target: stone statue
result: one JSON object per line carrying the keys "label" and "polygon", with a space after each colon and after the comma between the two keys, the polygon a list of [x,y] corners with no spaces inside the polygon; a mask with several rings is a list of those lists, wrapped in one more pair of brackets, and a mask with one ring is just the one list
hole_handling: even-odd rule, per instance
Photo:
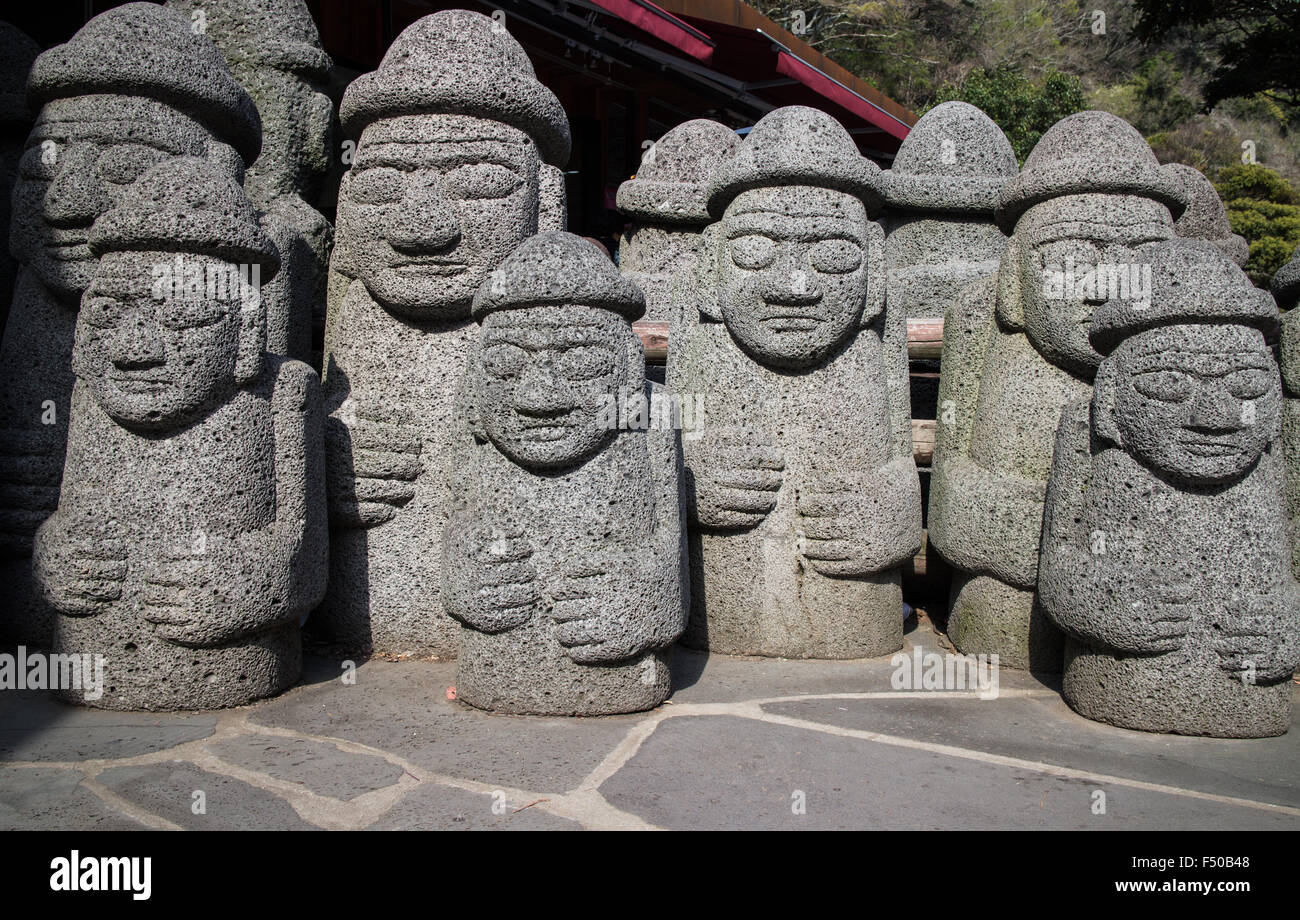
{"label": "stone statue", "polygon": [[978,108],[963,102],[945,102],[926,113],[912,128],[882,179],[886,206],[886,258],[890,302],[911,318],[942,317],[965,285],[994,275],[1007,240],[993,220],[999,190],[1018,173],[1017,160],[1008,140],[994,122]]}
{"label": "stone statue", "polygon": [[1284,397],[1281,435],[1287,471],[1286,480],[1286,504],[1292,527],[1293,556],[1292,563],[1296,571],[1300,571],[1300,313],[1295,308],[1300,299],[1300,249],[1275,275],[1272,281],[1272,291],[1282,312],[1280,346],[1280,362]]}
{"label": "stone statue", "polygon": [[1139,246],[1174,237],[1173,216],[1182,211],[1181,185],[1159,165],[1142,135],[1119,117],[1090,110],[1063,119],[1042,136],[1019,175],[1000,192],[997,219],[1010,238],[995,278],[967,287],[946,315],[928,526],[931,544],[955,568],[947,629],[954,643],[963,654],[998,654],[1002,666],[1059,671],[1062,638],[1034,605],[1042,511],[1059,411],[1071,400],[1089,396],[1099,358],[1086,337],[1094,308],[1118,293],[1128,297],[1143,279],[1131,277]]}
{"label": "stone statue", "polygon": [[[657,706],[670,693],[669,647],[685,627],[685,557],[679,484],[681,460],[678,431],[659,425],[649,429],[652,394],[644,379],[644,355],[630,324],[644,311],[644,297],[593,244],[567,233],[551,232],[527,239],[501,264],[497,281],[489,279],[475,296],[474,313],[482,327],[466,378],[466,406],[474,441],[455,492],[457,505],[443,537],[446,612],[462,622],[457,681],[458,698],[476,707],[515,713],[593,715],[639,711]],[[639,415],[618,411],[639,399]]]}
{"label": "stone statue", "polygon": [[830,115],[797,105],[776,110],[763,117],[710,183],[709,210],[716,219],[701,240],[697,285],[678,292],[678,316],[670,340],[668,379],[673,394],[703,394],[705,425],[684,437],[692,578],[692,615],[685,642],[719,652],[787,657],[854,658],[887,654],[902,646],[903,619],[899,567],[919,550],[921,534],[919,481],[912,456],[906,376],[904,316],[885,317],[883,231],[872,219],[881,207],[878,167],[860,156],[848,133]]}
{"label": "stone statue", "polygon": [[327,268],[333,230],[326,218],[310,203],[316,201],[332,155],[333,104],[323,91],[333,63],[324,51],[305,0],[169,0],[166,4],[204,31],[222,53],[236,79],[250,94],[260,113],[263,131],[260,155],[247,171],[243,187],[257,208],[264,212],[262,226],[281,254],[281,269],[261,293],[267,303],[269,352],[310,361],[314,326],[324,326]]}
{"label": "stone statue", "polygon": [[1095,310],[1090,340],[1102,356],[1093,397],[1073,401],[1062,413],[1045,510],[1039,589],[1043,610],[1067,634],[1062,692],[1071,707],[1088,718],[1132,729],[1225,737],[1260,737],[1285,733],[1291,721],[1291,674],[1300,661],[1300,585],[1294,580],[1283,500],[1284,470],[1278,435],[1282,397],[1279,370],[1266,339],[1277,331],[1278,310],[1226,255],[1209,242],[1180,239],[1149,248],[1153,282],[1149,305],[1113,300]]}
{"label": "stone statue", "polygon": [[442,610],[441,540],[451,501],[443,467],[459,431],[454,404],[477,328],[469,316],[472,296],[516,245],[538,232],[541,214],[554,221],[563,210],[555,201],[543,206],[542,192],[562,192],[558,167],[569,155],[569,125],[556,97],[536,80],[531,64],[517,42],[493,18],[453,9],[422,18],[398,35],[377,70],[352,82],[343,99],[340,118],[348,134],[359,139],[354,162],[340,189],[324,364],[331,519],[331,573],[327,599],[307,625],[314,642],[355,653],[371,651],[455,656],[458,626]]}
{"label": "stone statue", "polygon": [[1245,238],[1232,232],[1223,200],[1208,178],[1196,168],[1180,163],[1165,164],[1165,169],[1175,175],[1183,184],[1186,209],[1174,224],[1178,236],[1207,240],[1215,244],[1239,266],[1244,267],[1249,258],[1249,245]]}
{"label": "stone statue", "polygon": [[731,128],[707,119],[696,119],[676,126],[646,150],[636,176],[622,183],[617,192],[617,209],[633,223],[619,241],[619,267],[647,296],[646,321],[669,321],[673,277],[679,270],[693,271],[700,232],[710,221],[705,193],[710,175],[737,147],[741,140]]}
{"label": "stone statue", "polygon": [[53,620],[30,577],[31,540],[36,528],[55,507],[64,458],[73,375],[71,361],[77,307],[96,264],[86,241],[93,220],[110,209],[144,170],[174,155],[203,157],[237,180],[260,149],[260,125],[255,105],[233,77],[210,40],[192,32],[188,21],[161,6],[140,2],[117,7],[91,19],[69,42],[46,50],[34,62],[28,88],[28,102],[39,113],[23,153],[13,195],[11,250],[21,267],[0,351],[0,470],[0,580],[10,587],[10,601],[0,619],[0,630],[9,641],[46,645]]}
{"label": "stone statue", "polygon": [[25,143],[34,118],[26,99],[26,85],[29,73],[40,48],[34,40],[8,23],[0,21],[0,330],[4,325],[12,299],[17,266],[10,253],[9,236],[11,213],[11,194]]}
{"label": "stone statue", "polygon": [[197,158],[171,157],[146,171],[92,227],[88,244],[98,258],[79,312],[73,361],[76,376],[66,469],[57,509],[37,532],[33,565],[48,600],[59,612],[53,647],[57,653],[105,656],[106,687],[91,705],[116,709],[207,709],[248,703],[294,684],[302,663],[298,626],[323,595],[327,569],[323,438],[318,379],[308,365],[265,354],[265,310],[256,287],[279,268],[274,247],[260,230],[254,209],[228,170]]}

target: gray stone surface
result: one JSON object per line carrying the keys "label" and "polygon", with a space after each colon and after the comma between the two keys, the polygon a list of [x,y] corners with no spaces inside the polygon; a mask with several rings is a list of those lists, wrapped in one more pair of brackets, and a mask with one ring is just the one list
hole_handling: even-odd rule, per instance
{"label": "gray stone surface", "polygon": [[549,814],[530,804],[533,800],[520,801],[502,794],[496,796],[440,786],[426,786],[409,794],[378,820],[369,826],[369,830],[439,831],[458,830],[490,830],[535,831],[578,830],[580,824]]}
{"label": "gray stone surface", "polygon": [[144,826],[117,811],[81,785],[82,774],[73,771],[38,768],[0,768],[0,831],[28,830],[33,831],[140,830]]}
{"label": "gray stone surface", "polygon": [[515,716],[485,713],[444,697],[447,688],[456,686],[455,662],[371,660],[357,669],[355,686],[341,683],[339,666],[324,666],[321,676],[333,673],[331,679],[298,688],[279,699],[260,704],[253,716],[255,722],[378,747],[437,773],[511,787],[549,790],[574,788],[592,771],[635,723],[636,716],[615,716],[593,719]]}
{"label": "gray stone surface", "polygon": [[946,313],[928,526],[930,544],[955,568],[948,626],[954,644],[965,653],[999,654],[1002,666],[1060,671],[1062,639],[1034,603],[1042,509],[1060,411],[1070,400],[1089,397],[1099,357],[1088,342],[1087,329],[1097,296],[1081,289],[1090,267],[1105,263],[1129,269],[1143,244],[1174,236],[1172,209],[1181,214],[1180,184],[1158,164],[1143,136],[1121,119],[1103,112],[1084,112],[1064,118],[1045,133],[1028,158],[1022,172],[999,192],[998,222],[1012,234],[995,278],[967,287]]}
{"label": "gray stone surface", "polygon": [[680,271],[694,272],[700,232],[710,221],[706,196],[709,179],[722,161],[732,154],[741,142],[734,130],[708,119],[694,119],[673,128],[645,151],[635,177],[620,184],[617,195],[618,211],[631,221],[619,241],[619,268],[646,294],[646,321],[670,321],[673,277]]}
{"label": "gray stone surface", "polygon": [[1209,242],[1181,239],[1147,249],[1153,280],[1149,305],[1115,298],[1097,310],[1090,337],[1102,357],[1091,406],[1083,399],[1063,410],[1046,502],[1039,590],[1044,611],[1067,635],[1062,693],[1073,708],[1089,718],[1139,730],[1247,738],[1281,734],[1291,725],[1292,673],[1300,662],[1300,587],[1292,572],[1280,437],[1282,394],[1279,370],[1265,338],[1276,333],[1278,313],[1270,295],[1256,289],[1230,259]]}
{"label": "gray stone surface", "polygon": [[27,77],[40,48],[36,42],[20,30],[6,22],[0,22],[0,329],[2,329],[12,301],[17,264],[10,251],[11,194],[26,141],[34,116],[26,101]]}
{"label": "gray stone surface", "polygon": [[316,794],[349,802],[361,795],[393,785],[404,775],[401,768],[378,756],[345,752],[333,745],[312,740],[261,735],[243,735],[207,746],[211,752],[227,762],[289,782],[298,783]]}
{"label": "gray stone surface", "polygon": [[1016,175],[1019,167],[1013,150],[999,127],[979,109],[964,102],[951,101],[932,108],[912,128],[882,179],[886,209],[886,258],[890,304],[899,306],[909,318],[943,317],[963,286],[994,275],[1007,241],[992,219],[1000,187]]}
{"label": "gray stone surface", "polygon": [[[642,347],[630,324],[644,312],[644,296],[591,242],[556,230],[527,239],[508,257],[475,297],[473,311],[482,329],[466,374],[466,420],[475,442],[457,467],[454,507],[443,538],[445,610],[467,628],[461,632],[457,685],[461,700],[481,708],[516,713],[595,715],[645,710],[657,705],[670,694],[669,649],[686,624],[686,567],[680,492],[681,449],[678,432],[660,418],[652,429]],[[645,402],[639,420],[620,417],[633,400]]]}
{"label": "gray stone surface", "polygon": [[196,25],[220,50],[232,72],[257,105],[263,128],[260,156],[247,170],[243,187],[262,213],[262,227],[281,253],[281,270],[262,291],[268,306],[268,352],[310,362],[314,329],[324,330],[328,258],[334,229],[310,202],[316,201],[332,155],[333,103],[324,93],[332,62],[322,48],[316,26],[304,0],[167,0],[167,5]]}
{"label": "gray stone surface", "polygon": [[[1225,830],[1297,829],[1300,817],[1132,788],[1097,786],[1073,777],[1059,777],[1003,765],[948,758],[941,754],[727,717],[675,718],[660,726],[622,770],[599,788],[610,803],[658,825],[679,829],[832,830],[849,829],[951,830],[956,828],[1097,830],[1148,827]],[[1108,794],[1106,815],[1092,814],[1092,792],[1099,787]],[[805,813],[795,813],[801,792]]]}
{"label": "gray stone surface", "polygon": [[[310,830],[314,827],[302,819],[287,802],[273,794],[231,777],[203,770],[190,763],[174,762],[160,764],[114,767],[104,771],[96,777],[106,787],[126,800],[187,830],[246,830],[253,827],[269,830]],[[202,813],[194,813],[201,803]],[[197,791],[204,794],[196,799]]]}
{"label": "gray stone surface", "polygon": [[[1300,312],[1294,309],[1300,298],[1300,249],[1290,261],[1275,273],[1272,283],[1272,290],[1279,308],[1283,311],[1279,353],[1284,397],[1281,435],[1284,456],[1286,460],[1286,502],[1289,519],[1300,522]],[[1292,565],[1294,570],[1300,571],[1300,527],[1294,527],[1292,537]]]}
{"label": "gray stone surface", "polygon": [[315,641],[338,650],[455,655],[458,625],[444,614],[441,597],[442,537],[451,499],[444,466],[464,428],[456,425],[456,398],[477,327],[470,318],[471,297],[516,244],[538,232],[543,211],[553,220],[557,203],[542,204],[542,190],[562,195],[563,184],[544,182],[543,164],[564,165],[569,147],[568,123],[555,96],[538,82],[522,48],[494,19],[455,9],[426,16],[396,38],[377,70],[354,81],[344,96],[340,115],[345,129],[359,141],[353,165],[340,190],[324,363],[331,518],[331,570],[328,596],[307,625]]}
{"label": "gray stone surface", "polygon": [[147,170],[90,231],[89,246],[99,258],[78,318],[74,392],[66,471],[57,510],[39,529],[32,564],[48,600],[59,612],[53,647],[60,653],[105,656],[105,687],[98,698],[71,691],[69,701],[115,709],[203,709],[243,704],[293,685],[300,668],[299,623],[323,595],[327,561],[322,416],[316,375],[305,364],[265,355],[265,307],[253,282],[253,267],[269,279],[279,266],[274,247],[258,227],[255,211],[234,179],[205,160],[177,156]]}
{"label": "gray stone surface", "polygon": [[697,279],[679,289],[668,367],[669,388],[677,395],[704,398],[704,425],[684,437],[692,578],[692,614],[686,644],[726,653],[794,657],[855,658],[887,653],[901,647],[903,618],[898,567],[915,553],[920,543],[920,488],[912,454],[906,378],[905,319],[897,310],[885,316],[883,231],[872,219],[880,207],[878,168],[860,156],[848,133],[832,118],[811,108],[787,107],[765,115],[711,181],[708,207],[718,221],[704,232]]}
{"label": "gray stone surface", "polygon": [[28,105],[40,113],[27,140],[12,198],[11,252],[21,265],[0,351],[0,582],[6,595],[0,637],[32,645],[49,645],[55,614],[41,599],[30,574],[32,539],[38,525],[54,510],[61,478],[74,378],[71,363],[77,308],[96,263],[86,240],[92,222],[121,199],[133,180],[150,167],[179,153],[204,158],[237,180],[259,149],[260,123],[252,101],[234,79],[213,45],[177,14],[150,3],[129,3],[95,17],[65,44],[48,49],[35,60],[28,87]]}
{"label": "gray stone surface", "polygon": [[1207,240],[1213,243],[1238,266],[1244,266],[1249,258],[1249,245],[1245,238],[1232,232],[1223,200],[1208,178],[1199,169],[1180,163],[1169,163],[1164,167],[1177,177],[1183,184],[1187,208],[1174,224],[1178,236]]}

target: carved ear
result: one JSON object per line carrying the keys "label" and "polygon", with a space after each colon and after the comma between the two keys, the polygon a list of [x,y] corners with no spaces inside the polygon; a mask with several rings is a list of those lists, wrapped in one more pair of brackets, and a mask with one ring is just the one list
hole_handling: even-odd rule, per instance
{"label": "carved ear", "polygon": [[238,347],[234,379],[239,386],[245,386],[255,381],[261,375],[267,339],[266,303],[261,291],[260,276],[261,266],[254,262],[250,267],[249,285],[240,292],[239,330]]}
{"label": "carved ear", "polygon": [[868,235],[866,249],[866,301],[860,324],[863,328],[869,327],[884,311],[887,293],[887,276],[884,249],[885,235],[880,223],[872,221],[868,225]]}
{"label": "carved ear", "polygon": [[563,171],[553,165],[542,163],[539,168],[539,197],[538,234],[553,230],[567,230],[567,199]]}
{"label": "carved ear", "polygon": [[629,322],[622,323],[624,340],[623,356],[626,378],[625,390],[628,395],[640,394],[645,389],[645,359],[644,350],[640,338],[632,328]]}
{"label": "carved ear", "polygon": [[717,299],[719,277],[719,260],[722,256],[723,241],[721,221],[708,226],[699,236],[695,283],[699,313],[701,321],[723,322],[721,312]]}
{"label": "carved ear", "polygon": [[1018,331],[1024,328],[1024,318],[1019,271],[1021,254],[1021,244],[1016,236],[1012,235],[1009,239],[1001,260],[996,278],[996,314],[1001,326],[1010,331]]}
{"label": "carved ear", "polygon": [[1118,382],[1118,371],[1114,359],[1107,359],[1102,361],[1096,374],[1091,409],[1092,428],[1097,437],[1119,447],[1123,447],[1118,427],[1115,422],[1115,399]]}

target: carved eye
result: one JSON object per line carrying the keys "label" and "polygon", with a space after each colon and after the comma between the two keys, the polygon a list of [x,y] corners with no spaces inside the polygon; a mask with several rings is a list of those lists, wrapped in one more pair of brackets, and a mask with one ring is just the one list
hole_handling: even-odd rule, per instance
{"label": "carved eye", "polygon": [[819,242],[810,250],[810,260],[813,267],[820,272],[838,274],[852,272],[862,264],[862,248],[856,244],[846,239],[831,239]]}
{"label": "carved eye", "polygon": [[377,166],[363,169],[352,174],[347,186],[347,198],[356,203],[366,205],[379,205],[398,202],[403,198],[404,177],[401,171],[393,168]]}
{"label": "carved eye", "polygon": [[1236,398],[1242,400],[1256,400],[1267,394],[1271,388],[1272,381],[1269,374],[1259,369],[1241,369],[1225,376],[1222,381],[1230,393]]}
{"label": "carved eye", "polygon": [[613,370],[614,356],[608,349],[594,346],[580,346],[565,350],[556,361],[556,370],[559,375],[569,380],[589,380],[608,374]]}
{"label": "carved eye", "polygon": [[99,155],[96,165],[97,174],[105,181],[115,184],[123,185],[132,183],[149,168],[164,159],[166,155],[159,150],[141,145],[123,144],[113,146]]}
{"label": "carved eye", "polygon": [[485,370],[489,375],[500,378],[509,378],[521,373],[528,364],[528,353],[523,349],[514,345],[502,343],[490,346],[483,351],[483,365]]}
{"label": "carved eye", "polygon": [[1078,239],[1063,239],[1049,242],[1035,247],[1041,268],[1061,272],[1071,270],[1076,276],[1081,277],[1102,261],[1101,253],[1097,246],[1088,240]]}
{"label": "carved eye", "polygon": [[1192,394],[1193,384],[1189,376],[1181,372],[1170,370],[1158,370],[1138,374],[1134,381],[1133,385],[1137,392],[1149,398],[1172,403],[1186,401]]}
{"label": "carved eye", "polygon": [[740,268],[750,270],[758,270],[768,267],[776,258],[776,245],[771,239],[760,235],[753,234],[736,238],[730,241],[730,251],[733,262]]}
{"label": "carved eye", "polygon": [[25,151],[20,158],[19,167],[20,174],[26,179],[45,182],[52,181],[58,171],[58,166],[65,149],[63,145],[50,139],[45,139]]}
{"label": "carved eye", "polygon": [[460,199],[497,199],[507,197],[522,185],[523,178],[510,170],[496,164],[473,164],[459,167],[447,173],[444,179],[444,187],[449,197]]}
{"label": "carved eye", "polygon": [[86,298],[80,309],[80,316],[91,326],[102,329],[110,329],[115,327],[120,323],[125,311],[124,305],[114,298],[103,296],[95,296]]}
{"label": "carved eye", "polygon": [[231,303],[204,296],[192,297],[172,298],[158,303],[157,314],[160,323],[170,329],[192,329],[216,324],[231,315]]}

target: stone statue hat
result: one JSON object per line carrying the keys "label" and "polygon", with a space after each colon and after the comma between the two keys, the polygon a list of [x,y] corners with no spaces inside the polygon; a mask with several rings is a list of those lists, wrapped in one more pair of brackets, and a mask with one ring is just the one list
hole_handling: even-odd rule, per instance
{"label": "stone statue hat", "polygon": [[174,12],[152,3],[134,2],[110,10],[93,18],[67,42],[42,52],[33,65],[28,85],[28,102],[35,110],[54,99],[96,94],[109,94],[150,97],[194,115],[216,136],[233,146],[247,164],[255,161],[261,146],[261,123],[255,104],[231,73],[215,45],[203,35],[192,33],[190,22]]}
{"label": "stone statue hat", "polygon": [[219,3],[196,0],[167,0],[167,6],[189,19],[194,12],[201,11],[206,18],[206,33],[229,62],[246,61],[251,64],[295,72],[322,79],[327,77],[333,63],[322,47],[317,28],[304,0],[223,0]]}
{"label": "stone statue hat", "polygon": [[257,213],[239,184],[213,164],[195,157],[175,157],[151,167],[130,186],[114,208],[98,218],[89,231],[89,246],[96,256],[112,251],[158,251],[211,255],[233,263],[260,263],[263,283],[277,272],[281,261],[275,246],[260,229]]}
{"label": "stone statue hat", "polygon": [[651,223],[666,224],[703,225],[710,221],[706,194],[710,177],[719,164],[732,155],[741,142],[738,134],[725,126],[709,119],[695,119],[677,126],[668,132],[651,148],[653,155],[644,159],[635,177],[622,183],[617,191],[617,209],[624,215]]}
{"label": "stone statue hat", "polygon": [[912,128],[902,143],[891,166],[882,176],[886,206],[900,210],[992,214],[997,204],[998,192],[1019,172],[1015,152],[999,127],[980,109],[964,102],[950,101],[931,109]]}
{"label": "stone statue hat", "polygon": [[566,114],[554,94],[537,80],[532,64],[520,45],[497,20],[467,10],[446,10],[426,16],[409,26],[396,38],[375,71],[358,77],[346,90],[340,108],[340,120],[347,134],[357,138],[367,125],[382,118],[414,114],[460,114],[496,120],[524,131],[536,142],[545,162],[561,167],[568,159],[571,138]]}
{"label": "stone statue hat", "polygon": [[1300,249],[1297,249],[1291,260],[1276,273],[1272,280],[1272,290],[1280,307],[1284,309],[1292,309],[1300,299]]}
{"label": "stone statue hat", "polygon": [[1029,155],[1021,172],[1003,187],[998,197],[996,219],[1002,230],[1010,235],[1021,215],[1032,206],[1057,197],[1080,194],[1103,193],[1142,196],[1169,206],[1174,218],[1178,218],[1185,208],[1183,184],[1160,165],[1146,140],[1126,121],[1110,113],[1092,110],[1077,113],[1060,120],[1044,134]]}
{"label": "stone statue hat", "polygon": [[723,163],[713,175],[708,194],[708,210],[714,219],[720,218],[732,200],[743,192],[758,188],[786,185],[804,185],[834,189],[858,197],[865,206],[869,217],[874,217],[882,208],[881,171],[875,163],[861,155],[846,129],[833,117],[819,110],[802,106],[789,106],[773,110],[758,121],[731,157]]}
{"label": "stone statue hat", "polygon": [[26,82],[33,63],[40,52],[40,46],[23,32],[6,22],[0,22],[0,122],[25,124],[33,120],[26,98]]}
{"label": "stone statue hat", "polygon": [[1244,266],[1249,258],[1249,245],[1244,237],[1233,233],[1227,215],[1224,203],[1209,179],[1196,168],[1180,163],[1169,163],[1163,167],[1183,182],[1187,208],[1175,223],[1175,231],[1181,236],[1209,240],[1221,249],[1239,266]]}
{"label": "stone statue hat", "polygon": [[1151,265],[1150,303],[1113,299],[1098,307],[1094,314],[1090,331],[1091,344],[1102,355],[1110,354],[1126,337],[1160,326],[1197,323],[1238,324],[1259,328],[1269,339],[1275,335],[1280,321],[1279,310],[1268,293],[1253,286],[1243,271],[1212,242],[1197,239],[1176,237],[1144,247],[1141,263]]}
{"label": "stone statue hat", "polygon": [[577,305],[610,310],[633,322],[645,313],[644,294],[620,273],[606,255],[591,242],[565,231],[550,231],[530,237],[520,244],[483,283],[473,299],[472,316],[480,322],[490,312],[544,305]]}

